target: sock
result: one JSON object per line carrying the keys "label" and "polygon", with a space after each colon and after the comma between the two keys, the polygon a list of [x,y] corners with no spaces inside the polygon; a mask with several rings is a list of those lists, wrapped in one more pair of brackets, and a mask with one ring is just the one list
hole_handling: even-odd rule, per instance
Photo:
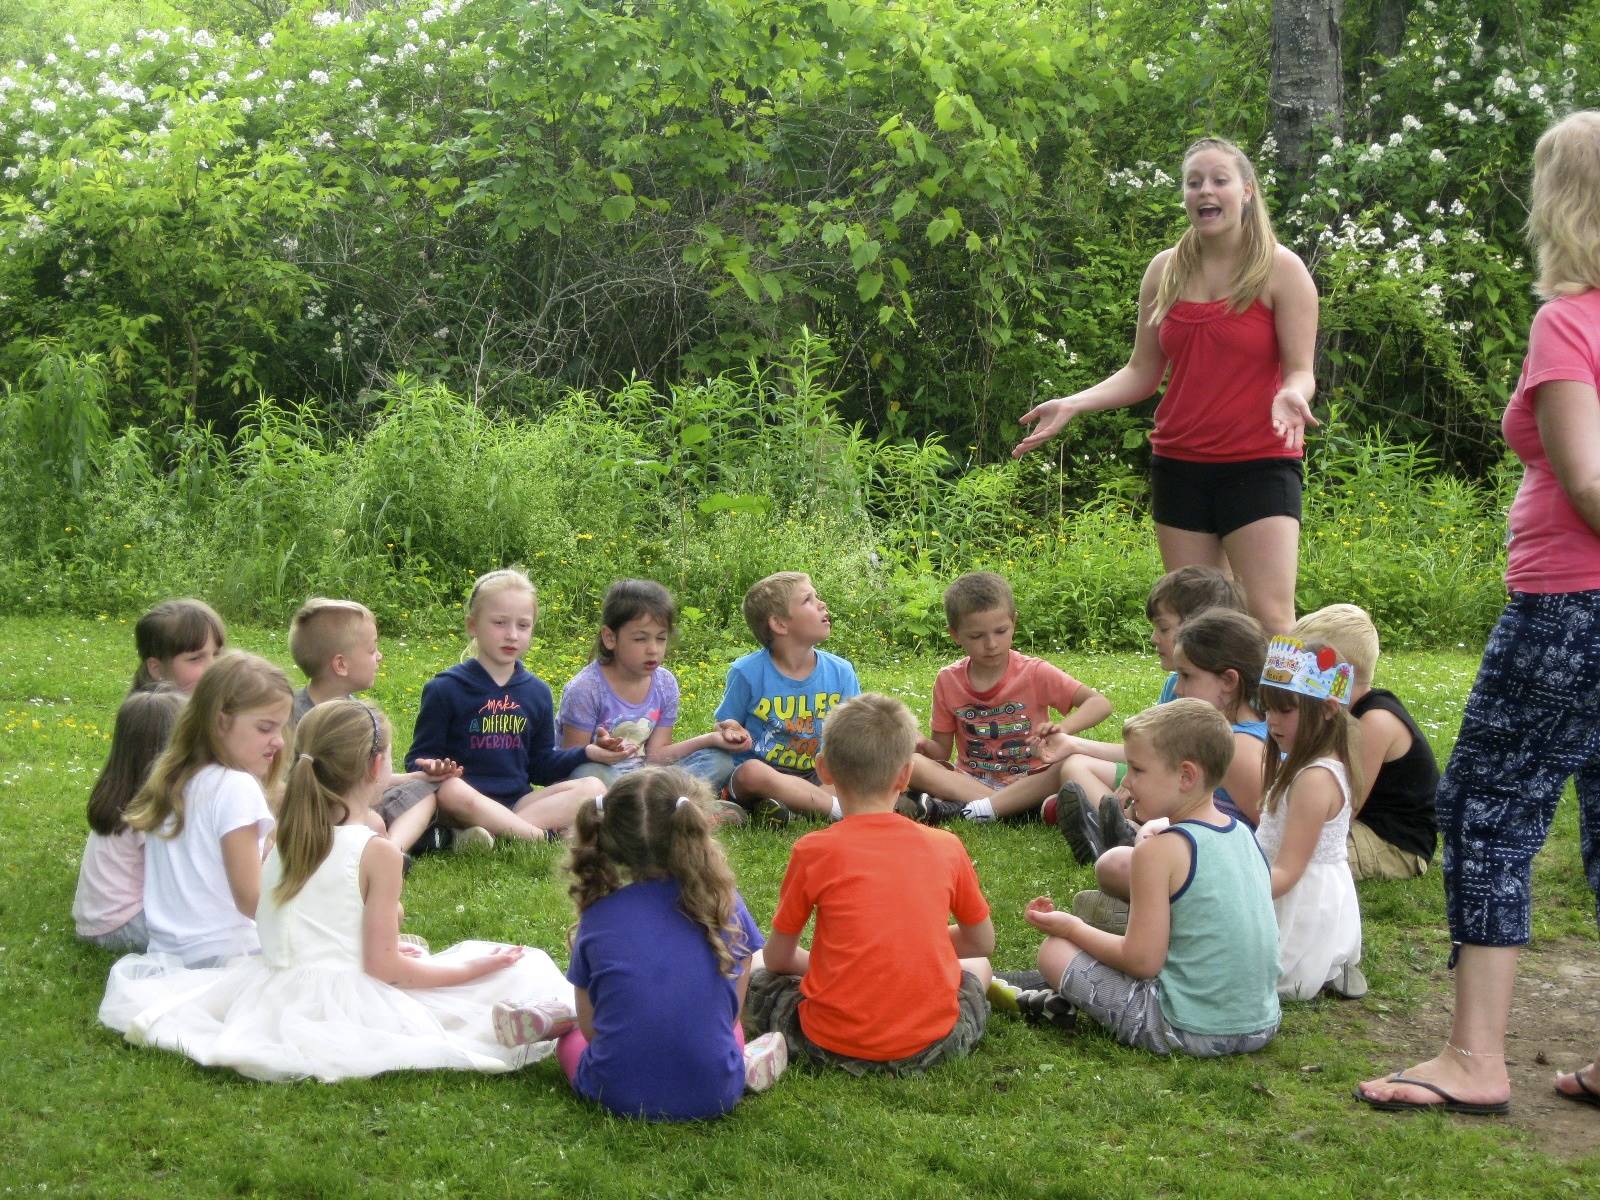
{"label": "sock", "polygon": [[832,805],[829,816],[830,821],[836,821],[841,820],[843,815],[840,803],[835,796],[832,801]]}
{"label": "sock", "polygon": [[993,821],[996,815],[992,805],[992,798],[984,798],[968,803],[962,812],[965,819],[975,821]]}

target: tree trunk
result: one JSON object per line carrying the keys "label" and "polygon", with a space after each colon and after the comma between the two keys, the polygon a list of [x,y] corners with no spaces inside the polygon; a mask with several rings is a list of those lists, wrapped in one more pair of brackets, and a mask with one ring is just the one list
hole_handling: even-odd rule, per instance
{"label": "tree trunk", "polygon": [[1403,45],[1406,21],[1409,8],[1408,0],[1376,0],[1373,15],[1372,41],[1375,53],[1386,58],[1394,58]]}
{"label": "tree trunk", "polygon": [[1301,185],[1310,172],[1313,142],[1318,131],[1342,132],[1342,72],[1340,30],[1343,0],[1274,0],[1272,11],[1271,76],[1269,92],[1279,168],[1292,188]]}

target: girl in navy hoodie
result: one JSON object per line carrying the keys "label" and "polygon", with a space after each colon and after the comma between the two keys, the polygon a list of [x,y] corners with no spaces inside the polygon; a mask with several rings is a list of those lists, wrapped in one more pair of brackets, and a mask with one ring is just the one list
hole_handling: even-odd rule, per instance
{"label": "girl in navy hoodie", "polygon": [[611,764],[627,756],[627,749],[606,739],[573,749],[557,749],[551,688],[524,668],[520,657],[527,650],[537,615],[535,587],[521,571],[503,568],[477,579],[467,605],[466,630],[472,639],[467,660],[436,675],[423,689],[413,740],[406,761],[409,770],[418,759],[446,759],[460,765],[461,774],[440,784],[437,803],[446,823],[457,827],[456,846],[492,847],[495,835],[540,840],[570,827],[580,803],[603,794],[603,785],[594,779],[566,779],[584,761]]}

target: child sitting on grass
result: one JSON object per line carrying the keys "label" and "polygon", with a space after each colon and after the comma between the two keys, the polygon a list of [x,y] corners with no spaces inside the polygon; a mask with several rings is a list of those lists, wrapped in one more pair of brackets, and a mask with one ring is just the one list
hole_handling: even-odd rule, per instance
{"label": "child sitting on grass", "polygon": [[530,999],[500,1002],[493,1011],[495,1029],[503,1045],[513,1045],[557,1039],[556,1058],[576,1092],[619,1116],[678,1121],[714,1118],[731,1111],[745,1090],[765,1090],[788,1063],[786,1044],[774,1033],[745,1045],[739,1016],[754,955],[763,941],[740,895],[711,821],[703,812],[705,786],[679,768],[650,768],[624,774],[602,798],[580,808],[568,865],[578,916],[568,976],[575,988],[575,1005]]}
{"label": "child sitting on grass", "polygon": [[1353,815],[1347,849],[1353,879],[1407,879],[1426,873],[1439,839],[1434,797],[1441,778],[1432,747],[1405,706],[1392,692],[1371,686],[1380,650],[1378,633],[1368,613],[1353,604],[1333,604],[1301,617],[1291,632],[1302,640],[1326,643],[1354,667],[1350,712],[1359,727],[1359,785],[1352,794]]}
{"label": "child sitting on grass", "polygon": [[[1012,648],[1017,616],[1013,592],[1004,577],[991,572],[971,572],[956,579],[943,595],[949,633],[968,656],[940,670],[933,689],[932,738],[920,740],[910,787],[924,794],[923,816],[932,825],[957,817],[984,822],[1036,809],[1060,788],[1060,765],[1042,763],[1037,753],[1038,732],[1047,726],[1069,735],[1098,723],[1110,714],[1111,706],[1104,696],[1043,659],[1022,654]],[[956,770],[948,769],[952,746],[956,751]],[[1052,726],[1051,709],[1062,715],[1061,724]]]}
{"label": "child sitting on grass", "polygon": [[160,682],[169,683],[185,696],[191,694],[200,678],[226,645],[226,631],[220,616],[205,602],[195,599],[173,599],[158,604],[145,613],[135,625],[135,639],[139,662],[131,687],[133,691]]}
{"label": "child sitting on grass", "polygon": [[568,780],[572,771],[585,761],[615,763],[628,756],[623,750],[594,744],[568,750],[556,747],[553,703],[549,686],[526,669],[521,660],[530,645],[537,614],[537,598],[532,582],[518,569],[501,569],[478,577],[468,599],[466,622],[471,658],[434,676],[424,687],[406,766],[417,771],[429,760],[459,763],[463,774],[440,781],[436,802],[446,822],[455,829],[454,841],[492,847],[497,836],[536,841],[570,826],[579,803],[604,793],[604,784],[588,779]]}
{"label": "child sitting on grass", "polygon": [[[1045,819],[1054,821],[1080,864],[1094,861],[1095,852],[1082,833],[1084,827],[1078,798],[1083,795],[1097,809],[1100,798],[1120,787],[1126,769],[1120,743],[1099,742],[1046,729],[1040,732],[1040,755],[1047,761],[1061,761],[1062,787],[1054,804],[1045,803]],[[1234,581],[1215,567],[1188,566],[1166,573],[1153,585],[1146,602],[1146,615],[1151,625],[1151,641],[1166,677],[1156,703],[1166,703],[1177,696],[1178,679],[1175,652],[1177,633],[1184,621],[1212,607],[1247,613],[1244,596]]]}
{"label": "child sitting on grass", "polygon": [[107,950],[144,952],[148,937],[143,911],[145,835],[127,826],[123,813],[145,782],[153,764],[166,747],[186,699],[173,685],[163,683],[130,693],[118,708],[107,761],[90,794],[87,813],[90,830],[83,854],[72,912],[78,936]]}
{"label": "child sitting on grass", "polygon": [[820,783],[814,762],[830,709],[861,692],[855,670],[850,661],[817,648],[831,633],[831,617],[808,575],[798,572],[779,572],[751,585],[743,600],[743,616],[761,648],[737,659],[729,668],[724,695],[714,715],[720,729],[724,722],[738,722],[750,737],[748,748],[736,755],[736,765],[727,787],[728,797],[764,823],[785,825],[793,812],[839,820],[840,804]]}
{"label": "child sitting on grass", "polygon": [[1217,810],[1212,796],[1234,753],[1232,729],[1214,705],[1182,697],[1131,717],[1122,728],[1128,769],[1125,784],[1139,819],[1168,818],[1168,828],[1134,846],[1131,863],[1132,901],[1126,936],[1094,928],[1071,914],[1056,911],[1048,895],[1029,902],[1025,919],[1048,936],[1038,951],[1038,969],[1055,990],[1022,991],[1001,980],[989,989],[996,1006],[1066,1024],[1070,1010],[1085,1012],[1122,1042],[1162,1055],[1178,1052],[1204,1057],[1254,1052],[1269,1044],[1279,1027],[1277,940],[1268,867],[1247,826]]}
{"label": "child sitting on grass", "polygon": [[[918,725],[903,702],[868,693],[842,704],[830,714],[818,770],[838,795],[845,817],[835,825],[803,836],[793,847],[767,943],[751,981],[744,1014],[747,1032],[782,1032],[791,1057],[798,1055],[857,1074],[920,1072],[947,1058],[968,1054],[985,1029],[993,925],[971,861],[962,843],[949,832],[921,827],[892,810],[910,778]],[[800,947],[798,939],[815,913],[816,921],[810,952]]]}
{"label": "child sitting on grass", "polygon": [[[378,647],[378,633],[375,616],[363,605],[354,601],[312,597],[294,614],[288,636],[290,654],[309,682],[294,694],[293,717],[297,725],[317,704],[336,699],[345,699],[373,687],[382,654]],[[390,771],[378,802],[370,809],[371,825],[405,852],[411,850],[434,825],[437,808],[436,795],[440,782],[460,776],[461,768],[449,759],[418,759],[415,770],[404,775]],[[470,822],[471,810],[460,814]]]}

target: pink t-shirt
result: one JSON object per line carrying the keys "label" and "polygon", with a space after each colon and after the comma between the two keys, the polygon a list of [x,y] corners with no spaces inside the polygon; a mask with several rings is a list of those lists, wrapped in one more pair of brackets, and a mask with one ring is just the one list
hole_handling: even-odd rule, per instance
{"label": "pink t-shirt", "polygon": [[91,831],[85,846],[72,912],[78,934],[85,938],[101,936],[119,929],[141,912],[143,905],[145,834],[125,827],[120,833],[104,835]]}
{"label": "pink t-shirt", "polygon": [[1040,724],[1050,720],[1050,708],[1064,714],[1072,709],[1080,684],[1052,663],[1013,650],[1005,673],[994,687],[980,693],[971,686],[968,657],[941,670],[934,686],[931,727],[935,734],[955,733],[958,769],[986,783],[1001,787],[1041,765],[1026,745]]}
{"label": "pink t-shirt", "polygon": [[1534,407],[1539,384],[1555,381],[1576,381],[1595,389],[1600,378],[1600,288],[1577,295],[1559,297],[1544,304],[1534,317],[1521,377],[1503,418],[1502,431],[1509,446],[1526,467],[1509,515],[1510,535],[1506,584],[1512,592],[1557,593],[1600,590],[1600,539],[1571,504],[1553,472],[1539,434]]}

